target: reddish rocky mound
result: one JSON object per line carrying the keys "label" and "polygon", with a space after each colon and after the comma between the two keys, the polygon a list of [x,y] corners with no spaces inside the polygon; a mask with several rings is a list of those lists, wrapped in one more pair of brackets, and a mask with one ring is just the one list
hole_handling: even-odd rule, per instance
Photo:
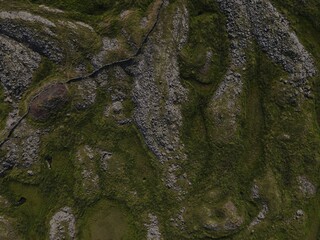
{"label": "reddish rocky mound", "polygon": [[32,117],[36,120],[40,120],[42,121],[47,119],[53,115],[59,110],[66,105],[69,101],[69,97],[67,88],[65,84],[55,84],[48,87],[44,90],[37,96],[34,98],[30,105],[30,113]]}

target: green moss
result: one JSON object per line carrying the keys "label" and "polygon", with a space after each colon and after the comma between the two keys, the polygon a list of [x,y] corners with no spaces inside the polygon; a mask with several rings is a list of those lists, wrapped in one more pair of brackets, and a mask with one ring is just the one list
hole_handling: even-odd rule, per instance
{"label": "green moss", "polygon": [[[291,104],[286,93],[293,91],[279,80],[288,76],[255,46],[248,53],[248,64],[242,72],[243,80],[242,112],[240,124],[239,138],[235,141],[221,143],[210,133],[212,125],[207,110],[213,93],[221,82],[228,67],[229,44],[225,28],[226,20],[219,10],[215,0],[187,1],[190,14],[190,31],[189,40],[179,56],[182,81],[189,90],[189,100],[183,107],[183,126],[181,137],[189,158],[182,166],[192,184],[184,199],[177,203],[173,194],[164,187],[161,174],[164,168],[147,147],[140,132],[134,125],[118,125],[117,120],[132,117],[134,106],[131,100],[132,79],[119,80],[113,71],[108,71],[108,88],[99,86],[95,103],[84,111],[80,111],[75,108],[76,99],[61,112],[45,123],[29,122],[47,132],[41,138],[39,173],[29,180],[24,170],[14,170],[6,177],[0,179],[1,192],[14,204],[22,196],[28,199],[24,205],[1,209],[0,212],[17,219],[19,223],[18,229],[26,239],[42,239],[48,231],[48,222],[53,213],[62,206],[72,206],[78,220],[81,239],[143,239],[146,235],[144,224],[148,221],[147,214],[152,213],[158,216],[164,239],[209,239],[221,237],[227,239],[315,239],[318,234],[319,217],[318,196],[306,200],[298,191],[296,177],[303,174],[307,175],[313,183],[319,182],[319,128],[316,119],[315,101],[319,113],[319,97],[317,92],[315,100],[298,99],[297,103]],[[140,28],[140,22],[152,1],[42,1],[32,1],[74,11],[63,14],[61,19],[85,20],[96,25],[101,34],[117,38],[121,42],[127,41],[119,36],[122,28],[128,31],[134,43],[138,46],[145,31]],[[88,70],[92,68],[87,57],[101,47],[100,37],[83,29],[71,33],[68,28],[58,27],[57,34],[68,56],[63,67],[56,66],[44,58],[34,77],[33,84],[22,100],[24,105],[39,87],[52,81],[57,81],[77,75],[74,68],[82,62]],[[278,7],[287,14],[308,50],[314,54],[317,66],[320,54],[318,2],[311,0],[302,7],[295,1],[275,1]],[[77,166],[77,151],[87,145],[94,148],[95,154],[92,167],[100,178],[100,191],[95,198],[80,197],[83,192],[77,190],[81,184],[81,167]],[[251,231],[242,227],[234,232],[209,232],[202,226],[210,221],[224,223],[228,212],[223,208],[228,201],[232,201],[237,209],[237,214],[243,218],[245,227],[258,214],[265,202],[270,209],[264,220]],[[120,90],[129,96],[123,103],[124,108],[122,116],[104,116],[105,107],[111,104],[110,88]],[[185,218],[188,229],[181,231],[171,225],[170,218],[177,216],[182,207],[186,207]],[[9,108],[3,101],[4,96],[0,91],[0,124],[4,124]],[[112,152],[105,171],[100,167],[100,151]],[[107,61],[124,56],[133,49],[121,44],[121,51],[110,55]],[[251,199],[251,187],[255,183],[259,186],[261,199],[256,200]],[[304,220],[293,220],[296,209],[303,209],[305,214]],[[131,9],[131,13],[125,21],[119,17],[120,11]],[[80,43],[75,50],[70,48],[67,42],[73,39]],[[177,2],[168,6],[165,17],[172,14]],[[165,28],[163,36],[170,38],[170,28]],[[70,84],[71,95],[78,90]],[[314,80],[316,87],[320,86],[317,76]],[[207,61],[207,54],[211,50],[212,58]],[[208,208],[213,216],[206,216]],[[6,153],[1,151],[0,158]],[[35,12],[35,5],[30,5]]]}
{"label": "green moss", "polygon": [[[9,194],[8,198],[13,206],[10,210],[9,214],[17,220],[17,229],[25,239],[41,239],[41,236],[46,236],[47,227],[44,223],[45,221],[48,208],[52,203],[50,199],[46,199],[45,195],[37,188],[33,186],[28,185],[24,185],[19,183],[14,182],[7,185],[6,187]],[[14,206],[19,201],[21,197],[27,198],[25,204]]]}
{"label": "green moss", "polygon": [[128,216],[128,215],[123,207],[117,205],[107,201],[100,201],[94,206],[87,210],[85,214],[82,219],[83,219],[79,229],[82,229],[80,233],[80,238],[86,240],[86,239],[95,240],[101,239],[110,240],[130,240],[139,239],[143,238],[134,227],[132,217]]}
{"label": "green moss", "polygon": [[43,58],[41,63],[39,67],[34,74],[33,79],[33,84],[37,84],[39,82],[44,80],[49,76],[53,74],[55,70],[55,66],[51,61],[46,58]]}
{"label": "green moss", "polygon": [[188,42],[181,52],[180,59],[181,74],[184,79],[191,81],[195,81],[199,83],[216,86],[225,73],[228,65],[228,49],[229,47],[227,35],[225,28],[225,18],[219,10],[217,4],[210,1],[204,5],[204,3],[194,2],[192,1],[188,4],[191,10],[190,15],[190,34]]}
{"label": "green moss", "polygon": [[0,133],[5,126],[6,120],[8,115],[10,111],[10,107],[9,104],[4,101],[5,100],[4,91],[2,86],[0,86]]}

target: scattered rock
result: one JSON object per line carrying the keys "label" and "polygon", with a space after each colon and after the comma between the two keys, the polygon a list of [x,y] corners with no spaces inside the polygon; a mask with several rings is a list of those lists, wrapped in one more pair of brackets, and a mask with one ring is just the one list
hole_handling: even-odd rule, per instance
{"label": "scattered rock", "polygon": [[0,195],[0,208],[3,209],[8,209],[6,208],[10,207],[11,204],[9,202],[5,197]]}
{"label": "scattered rock", "polygon": [[184,231],[185,229],[185,220],[183,216],[184,212],[185,214],[186,209],[184,206],[179,212],[175,218],[171,218],[170,221],[173,226],[180,229],[180,230]]}
{"label": "scattered rock", "polygon": [[224,81],[219,86],[210,102],[208,111],[212,124],[215,128],[214,132],[211,132],[212,138],[222,142],[229,142],[233,140],[237,136],[237,132],[239,129],[239,118],[241,114],[241,97],[243,86],[242,78],[240,74],[229,70],[226,76]]}
{"label": "scattered rock", "polygon": [[113,39],[106,37],[105,36],[102,40],[102,48],[100,52],[95,56],[94,56],[92,60],[92,64],[97,68],[102,66],[104,64],[107,57],[110,52],[115,51],[119,49],[120,45],[117,39]]}
{"label": "scattered rock", "polygon": [[303,217],[304,215],[304,211],[300,209],[298,210],[297,211],[295,217],[295,219],[299,219]]}
{"label": "scattered rock", "polygon": [[222,10],[227,16],[227,30],[229,37],[231,40],[230,52],[231,62],[229,69],[223,81],[219,86],[210,102],[208,110],[209,116],[213,122],[213,126],[215,126],[215,130],[211,134],[213,139],[223,142],[230,142],[237,136],[237,132],[239,129],[239,120],[241,112],[241,99],[243,87],[242,75],[238,71],[244,67],[245,67],[246,60],[246,56],[245,52],[251,43],[250,26],[246,7],[244,1],[240,0],[240,1],[217,0]]}
{"label": "scattered rock", "polygon": [[259,199],[260,198],[259,189],[258,185],[256,184],[254,184],[251,190],[251,195],[253,199]]}
{"label": "scattered rock", "polygon": [[91,106],[95,103],[96,99],[96,95],[97,85],[95,81],[91,79],[90,79],[75,83],[74,84],[75,88],[76,88],[74,96],[75,107],[79,110],[84,110]]}
{"label": "scattered rock", "polygon": [[78,25],[70,21],[68,21],[58,20],[59,25],[64,26],[70,29],[76,30],[78,29]]}
{"label": "scattered rock", "polygon": [[121,12],[120,15],[121,20],[126,20],[127,17],[128,19],[128,15],[129,17],[132,12],[131,10],[125,10]]}
{"label": "scattered rock", "polygon": [[117,114],[121,113],[122,109],[123,111],[123,106],[121,101],[117,101],[112,103],[112,108],[114,113]]}
{"label": "scattered rock", "polygon": [[233,202],[229,201],[224,205],[224,207],[225,213],[227,217],[223,227],[225,230],[232,231],[238,229],[242,225],[244,221],[243,217],[239,216],[237,207],[235,206]]}
{"label": "scattered rock", "polygon": [[111,157],[112,157],[112,153],[106,151],[102,151],[101,154],[100,162],[101,166],[104,171],[107,171],[108,167],[108,162]]}
{"label": "scattered rock", "polygon": [[120,120],[117,122],[119,125],[125,125],[132,124],[133,120],[132,122],[132,119],[128,118]]}
{"label": "scattered rock", "polygon": [[52,240],[56,240],[69,239],[74,240],[76,237],[76,230],[75,217],[72,212],[71,208],[67,207],[64,207],[56,213],[54,215],[50,221],[50,232],[49,239]]}
{"label": "scattered rock", "polygon": [[51,35],[53,34],[49,28],[44,25],[43,31],[40,31],[35,28],[17,21],[9,19],[4,19],[3,21],[0,17],[0,33],[9,37],[13,39],[18,42],[22,42],[28,48],[37,53],[46,57],[56,63],[60,63],[63,60],[64,56],[60,43]]}
{"label": "scattered rock", "polygon": [[257,217],[253,219],[254,220],[250,223],[249,228],[251,228],[258,224],[263,220],[265,219],[267,212],[268,214],[269,209],[267,205],[267,204],[264,203],[261,211],[259,212]]}
{"label": "scattered rock", "polygon": [[43,17],[24,11],[1,11],[0,13],[0,17],[1,19],[20,20],[32,22],[34,23],[35,22],[43,24],[48,26],[49,27],[56,27],[56,25],[51,21]]}
{"label": "scattered rock", "polygon": [[75,163],[76,169],[75,175],[76,181],[75,188],[75,192],[78,198],[89,200],[92,200],[96,198],[100,192],[100,182],[99,177],[97,173],[95,157],[97,154],[95,150],[90,147],[86,145],[86,146],[80,148],[77,153],[77,158]]}
{"label": "scattered rock", "polygon": [[[214,126],[217,126],[217,131],[213,133],[214,139],[217,138],[225,142],[230,142],[231,139],[237,136],[237,132],[241,110],[241,105],[242,79],[239,70],[245,67],[246,60],[246,56],[245,52],[251,43],[252,39],[256,39],[259,45],[269,56],[274,62],[283,66],[284,70],[290,74],[287,81],[294,87],[301,90],[299,93],[306,97],[311,97],[311,91],[307,79],[313,76],[316,72],[314,64],[310,54],[306,51],[294,33],[290,30],[288,22],[284,19],[268,0],[251,0],[247,1],[243,0],[217,0],[222,10],[227,16],[227,29],[231,42],[230,53],[231,51],[231,65],[225,78],[214,95],[209,106],[209,112],[214,122]],[[296,103],[298,94],[287,99]]]}
{"label": "scattered rock", "polygon": [[65,12],[61,10],[56,8],[49,7],[45,5],[39,5],[39,8],[46,10],[47,12],[58,13],[63,13]]}
{"label": "scattered rock", "polygon": [[297,180],[298,180],[299,186],[300,191],[303,193],[305,197],[310,197],[315,195],[316,191],[316,187],[304,176],[299,176]]}
{"label": "scattered rock", "polygon": [[76,24],[80,25],[80,26],[88,29],[93,32],[94,32],[94,31],[93,27],[88,24],[87,24],[83,22],[77,21]]}
{"label": "scattered rock", "polygon": [[40,141],[40,137],[42,133],[38,131],[31,126],[24,120],[20,124],[16,129],[14,133],[14,137],[8,140],[2,147],[6,150],[6,154],[2,159],[0,156],[0,175],[3,175],[7,170],[11,169],[15,166],[16,167],[25,169],[30,167],[37,163],[38,163],[39,155]]}
{"label": "scattered rock", "polygon": [[274,62],[281,64],[286,71],[291,74],[291,81],[302,81],[309,77],[313,76],[315,73],[315,67],[311,56],[299,41],[295,33],[289,28],[289,23],[274,7],[269,1],[261,0],[249,0],[247,4],[248,11],[252,26],[253,33],[262,49],[267,53]]}
{"label": "scattered rock", "polygon": [[38,68],[41,60],[40,54],[34,52],[27,48],[23,45],[16,41],[5,36],[0,34],[0,81],[9,97],[16,100],[20,99],[22,95],[31,83],[33,76],[34,71]]}
{"label": "scattered rock", "polygon": [[183,151],[183,145],[180,141],[179,132],[182,125],[181,106],[187,97],[187,91],[181,84],[179,75],[178,56],[179,44],[177,47],[176,42],[180,43],[184,42],[186,32],[182,33],[178,31],[178,27],[183,25],[187,22],[188,16],[185,10],[178,10],[177,14],[174,18],[173,27],[176,31],[174,38],[167,38],[162,35],[164,31],[163,29],[168,27],[159,23],[155,35],[146,44],[141,55],[137,59],[135,65],[130,68],[135,80],[133,92],[133,100],[135,104],[134,119],[145,139],[147,145],[162,163],[171,159],[175,159],[177,155],[181,158],[185,158]]}
{"label": "scattered rock", "polygon": [[154,214],[150,214],[148,215],[149,219],[149,223],[144,225],[147,227],[147,240],[161,240],[161,234],[159,228],[159,224],[157,216],[153,215]]}
{"label": "scattered rock", "polygon": [[202,69],[201,68],[201,73],[203,74],[207,74],[211,67],[212,60],[213,54],[212,50],[208,50],[210,51],[207,51],[206,56],[206,61]]}
{"label": "scattered rock", "polygon": [[19,110],[17,105],[15,104],[14,103],[13,108],[11,112],[9,112],[6,122],[5,130],[6,132],[10,131],[11,128],[15,126],[20,119],[21,118],[19,114]]}

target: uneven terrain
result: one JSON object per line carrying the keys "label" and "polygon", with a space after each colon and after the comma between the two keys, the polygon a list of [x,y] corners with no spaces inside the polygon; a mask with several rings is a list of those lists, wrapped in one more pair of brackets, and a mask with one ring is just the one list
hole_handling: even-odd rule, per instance
{"label": "uneven terrain", "polygon": [[320,240],[319,174],[320,158],[320,3],[316,0],[146,0],[133,1],[17,0],[9,1],[0,0],[0,239],[16,240],[23,239],[81,239],[130,240],[215,239]]}

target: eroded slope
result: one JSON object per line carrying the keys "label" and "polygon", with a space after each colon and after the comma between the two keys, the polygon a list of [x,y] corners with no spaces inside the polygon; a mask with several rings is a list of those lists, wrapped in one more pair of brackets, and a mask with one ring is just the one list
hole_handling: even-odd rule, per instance
{"label": "eroded slope", "polygon": [[56,2],[48,1],[51,6],[40,5],[41,1],[0,3],[0,92],[1,146],[0,155],[0,236],[5,239],[152,239],[317,239],[319,226],[318,188],[319,153],[318,104],[318,64],[319,44],[313,33],[318,34],[316,8],[320,12],[317,2],[311,1],[300,6],[304,17],[293,15],[297,5],[288,1],[283,3],[258,0],[206,1],[180,0],[130,1],[117,2],[105,0],[100,3],[85,1],[75,5],[73,1]]}

